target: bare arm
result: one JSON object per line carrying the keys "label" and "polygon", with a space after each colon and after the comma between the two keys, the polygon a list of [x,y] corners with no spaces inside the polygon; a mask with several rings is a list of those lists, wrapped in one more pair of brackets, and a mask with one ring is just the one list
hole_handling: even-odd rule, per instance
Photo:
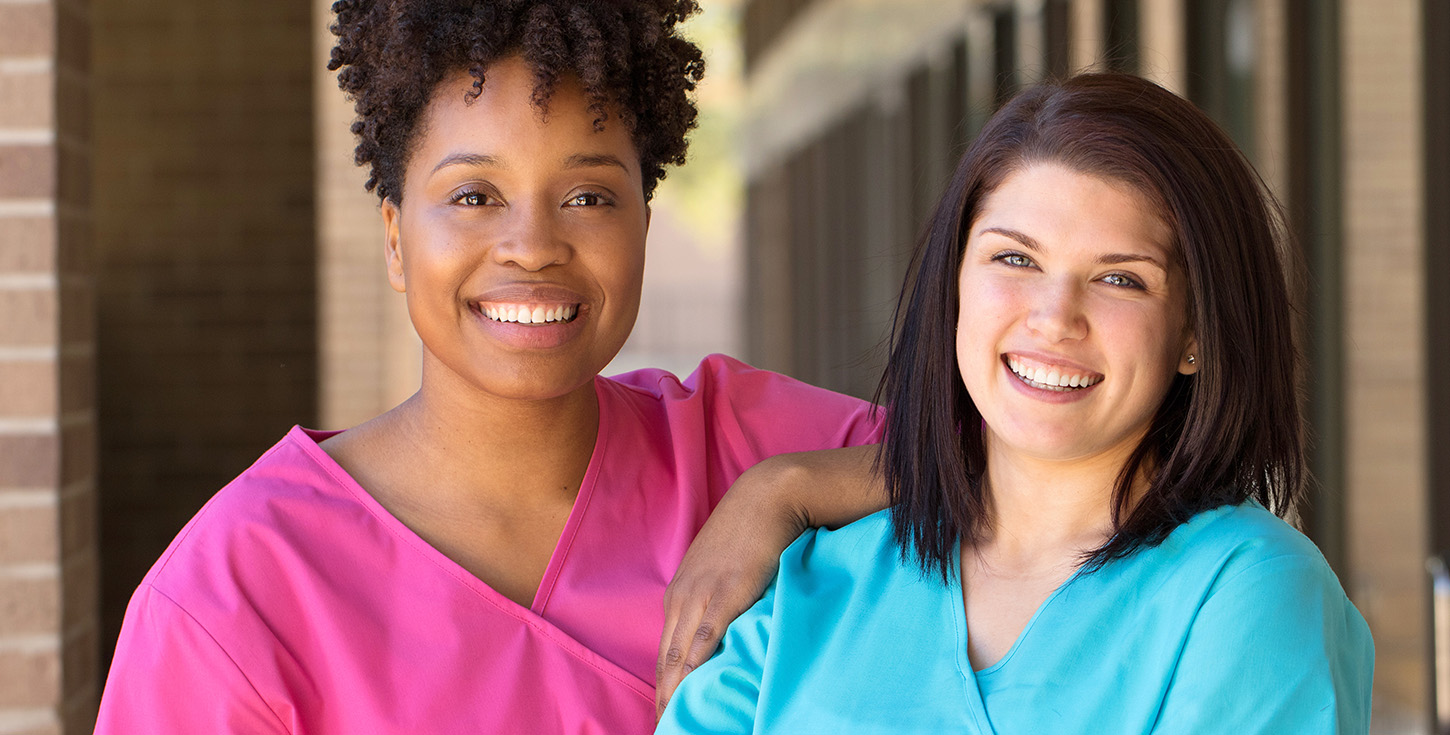
{"label": "bare arm", "polygon": [[839,527],[887,507],[884,490],[872,467],[877,447],[870,445],[781,455],[767,459],[742,474],[731,487],[691,545],[667,589],[664,602],[666,616],[657,666],[657,713],[662,711],[682,678],[713,654],[727,626],[761,596],[776,572],[779,554],[808,527]]}

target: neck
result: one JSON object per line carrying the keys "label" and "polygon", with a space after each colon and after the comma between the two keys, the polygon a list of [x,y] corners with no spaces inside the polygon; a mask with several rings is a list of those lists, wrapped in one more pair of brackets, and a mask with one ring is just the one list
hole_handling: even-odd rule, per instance
{"label": "neck", "polygon": [[[1120,473],[1135,444],[1094,457],[1069,460],[1047,460],[1005,450],[988,435],[987,445],[987,473],[985,487],[992,514],[991,530],[986,541],[979,545],[975,552],[997,558],[1003,563],[1029,565],[1060,562],[1064,554],[1075,556],[1103,545],[1113,534],[1112,510],[1114,494]],[[1143,489],[1141,481],[1134,481],[1134,496]]]}
{"label": "neck", "polygon": [[588,465],[598,432],[599,406],[592,380],[565,395],[544,399],[517,399],[486,395],[425,364],[420,391],[389,413],[389,425],[398,446],[406,447],[433,475],[447,479],[447,486],[481,499],[487,498],[520,508],[550,500],[572,499]]}

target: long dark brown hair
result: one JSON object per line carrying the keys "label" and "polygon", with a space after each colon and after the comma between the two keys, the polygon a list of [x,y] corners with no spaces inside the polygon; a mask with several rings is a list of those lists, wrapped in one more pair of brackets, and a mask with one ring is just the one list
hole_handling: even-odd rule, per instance
{"label": "long dark brown hair", "polygon": [[[1226,134],[1195,106],[1147,80],[1122,74],[1087,74],[1026,89],[995,114],[964,154],[921,239],[898,307],[890,360],[876,396],[887,407],[886,434],[878,459],[892,504],[893,526],[904,556],[946,576],[954,567],[956,543],[971,545],[981,541],[992,523],[984,486],[986,454],[981,416],[964,388],[956,362],[954,332],[959,313],[958,276],[967,236],[985,197],[1012,174],[1034,163],[1050,162],[1134,187],[1153,203],[1174,234],[1174,247],[1188,280],[1190,322],[1199,345],[1196,374],[1176,376],[1147,433],[1118,475],[1113,498],[1114,536],[1084,559],[1087,571],[1162,541],[1173,529],[1201,511],[1252,499],[1282,516],[1292,511],[1307,475],[1298,376],[1281,211],[1265,185]],[[1134,504],[1129,490],[1140,475],[1148,478],[1148,491]]]}

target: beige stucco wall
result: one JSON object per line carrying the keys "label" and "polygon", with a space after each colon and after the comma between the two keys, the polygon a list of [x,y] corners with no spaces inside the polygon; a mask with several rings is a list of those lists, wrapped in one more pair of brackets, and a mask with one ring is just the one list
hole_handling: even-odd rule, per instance
{"label": "beige stucco wall", "polygon": [[1424,316],[1421,267],[1423,242],[1419,3],[1414,0],[1342,0],[1343,173],[1347,515],[1350,594],[1371,624],[1377,648],[1376,692],[1382,707],[1419,713],[1425,710],[1428,641],[1426,635],[1426,538]]}

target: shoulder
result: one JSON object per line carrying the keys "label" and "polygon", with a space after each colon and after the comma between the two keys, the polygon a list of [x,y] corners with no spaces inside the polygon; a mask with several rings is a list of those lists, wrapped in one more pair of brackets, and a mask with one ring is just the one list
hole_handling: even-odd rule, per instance
{"label": "shoulder", "polygon": [[1273,647],[1287,640],[1279,631],[1286,627],[1319,631],[1319,636],[1347,641],[1356,649],[1368,641],[1368,628],[1346,596],[1333,570],[1312,542],[1288,524],[1256,504],[1249,503],[1201,512],[1174,530],[1160,545],[1139,551],[1086,576],[1066,590],[1065,598],[1080,602],[1083,598],[1129,592],[1134,604],[1122,612],[1141,624],[1161,631],[1168,620],[1181,631],[1216,639],[1252,634],[1264,638],[1279,637],[1279,641],[1262,640],[1254,645]]}
{"label": "shoulder", "polygon": [[882,510],[835,530],[819,528],[807,531],[782,554],[778,584],[786,588],[808,588],[811,595],[820,595],[830,591],[848,596],[860,589],[879,589],[880,585],[915,584],[923,579],[921,571],[904,560],[892,526],[890,510]]}
{"label": "shoulder", "polygon": [[316,444],[323,435],[296,428],[216,494],[185,525],[144,578],[128,604],[112,671],[148,672],[168,667],[187,670],[191,688],[210,686],[211,677],[248,686],[242,670],[275,672],[277,636],[306,629],[312,620],[309,611],[330,585],[352,589],[355,582],[375,574],[348,547],[377,540],[376,528],[360,528],[356,520],[370,513],[345,484],[347,477]]}
{"label": "shoulder", "polygon": [[890,509],[876,512],[836,529],[816,528],[810,529],[800,536],[787,550],[792,560],[811,568],[824,569],[836,566],[853,565],[866,556],[874,556],[888,552],[896,555],[897,547],[891,522]]}
{"label": "shoulder", "polygon": [[722,354],[707,356],[690,376],[682,380],[667,371],[655,369],[638,370],[611,378],[600,378],[598,384],[602,412],[611,416],[634,416],[644,425],[665,425],[672,440],[686,440],[693,435],[712,446],[725,449],[747,466],[774,454],[866,444],[879,441],[881,416],[869,402],[819,388],[777,373],[758,369]]}
{"label": "shoulder", "polygon": [[[1172,692],[1164,711],[1169,722],[1230,724],[1234,717],[1255,723],[1237,728],[1257,732],[1300,731],[1312,722],[1314,731],[1356,732],[1367,722],[1374,659],[1372,638],[1363,618],[1348,599],[1332,569],[1310,540],[1261,507],[1251,503],[1202,513],[1175,531],[1161,549],[1162,571],[1148,588],[1156,601],[1142,622],[1185,620]],[[1214,702],[1240,702],[1227,710]],[[1183,617],[1170,613],[1185,607]],[[1180,731],[1196,732],[1191,724]]]}
{"label": "shoulder", "polygon": [[1197,608],[1194,627],[1213,637],[1252,636],[1259,651],[1269,651],[1298,646],[1321,650],[1328,645],[1359,665],[1372,657],[1372,643],[1366,622],[1346,596],[1337,576],[1314,544],[1284,521],[1253,502],[1201,513],[1171,534],[1149,563],[1158,570],[1159,590],[1169,592],[1165,597],[1193,600]]}
{"label": "shoulder", "polygon": [[[960,587],[940,575],[923,571],[912,559],[904,558],[894,533],[889,511],[882,511],[836,530],[814,530],[804,535],[783,554],[772,593],[762,600],[757,615],[778,642],[771,664],[776,674],[792,681],[814,681],[818,686],[835,687],[843,684],[840,667],[819,668],[820,657],[849,650],[857,669],[893,665],[910,651],[925,671],[943,660],[931,658],[942,642],[962,633]],[[854,678],[858,684],[870,679]]]}
{"label": "shoulder", "polygon": [[184,526],[146,576],[144,583],[183,607],[199,587],[214,587],[233,583],[236,577],[259,573],[266,577],[266,569],[282,563],[316,542],[312,540],[320,529],[338,526],[327,521],[338,516],[368,512],[358,500],[355,484],[317,445],[318,435],[295,426],[286,436],[217,493]]}
{"label": "shoulder", "polygon": [[693,373],[682,379],[665,370],[650,368],[633,371],[603,379],[633,392],[663,401],[675,401],[695,399],[724,400],[735,402],[766,401],[807,401],[833,404],[853,410],[868,407],[868,403],[859,399],[816,387],[782,374],[756,368],[727,355],[713,354],[704,358]]}
{"label": "shoulder", "polygon": [[1309,539],[1282,519],[1254,502],[1222,507],[1200,513],[1175,530],[1164,542],[1156,555],[1175,566],[1212,570],[1219,584],[1227,583],[1236,576],[1263,564],[1278,567],[1292,568],[1338,587],[1337,579],[1319,550]]}

